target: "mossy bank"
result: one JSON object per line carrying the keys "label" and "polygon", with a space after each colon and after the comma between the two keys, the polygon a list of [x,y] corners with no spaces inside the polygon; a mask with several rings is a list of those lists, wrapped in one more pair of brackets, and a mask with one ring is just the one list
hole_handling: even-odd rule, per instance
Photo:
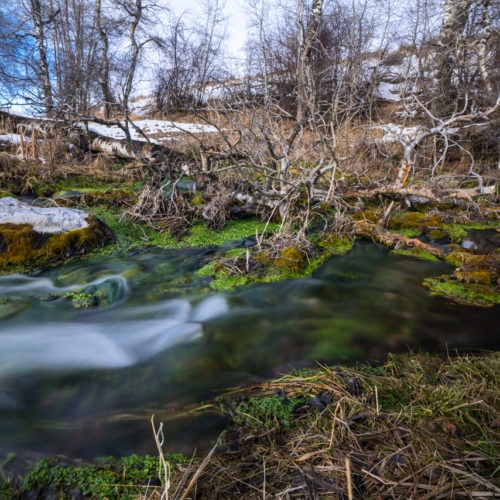
{"label": "mossy bank", "polygon": [[494,353],[478,356],[444,357],[412,354],[399,356],[391,355],[382,366],[325,367],[300,371],[275,381],[231,392],[204,406],[204,410],[225,414],[231,422],[207,457],[165,456],[171,474],[166,479],[164,462],[155,457],[101,458],[91,463],[73,462],[63,459],[44,459],[21,472],[17,464],[23,457],[12,454],[2,457],[0,465],[0,490],[3,498],[160,498],[161,494],[186,498],[259,498],[323,496],[329,498],[430,498],[438,490],[442,498],[473,497],[489,498],[498,496],[500,489],[497,473],[500,453],[498,442],[499,404],[496,382],[500,375],[500,356]]}

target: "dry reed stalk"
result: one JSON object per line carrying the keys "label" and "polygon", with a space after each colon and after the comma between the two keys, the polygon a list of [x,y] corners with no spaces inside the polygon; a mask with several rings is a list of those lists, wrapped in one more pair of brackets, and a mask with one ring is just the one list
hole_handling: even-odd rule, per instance
{"label": "dry reed stalk", "polygon": [[199,478],[210,461],[217,448],[219,445],[221,437],[219,438],[213,447],[196,470],[186,488],[180,497],[180,500],[185,500],[188,494],[196,483]]}
{"label": "dry reed stalk", "polygon": [[347,490],[348,498],[349,500],[353,500],[353,490],[352,486],[351,467],[350,458],[346,456],[345,461],[346,472],[347,484]]}
{"label": "dry reed stalk", "polygon": [[153,431],[155,442],[159,456],[160,460],[160,464],[163,469],[163,492],[160,500],[168,500],[169,490],[171,486],[170,477],[170,465],[168,461],[166,461],[163,451],[164,436],[163,435],[163,423],[161,423],[157,431],[154,420],[154,414],[151,418],[151,423]]}

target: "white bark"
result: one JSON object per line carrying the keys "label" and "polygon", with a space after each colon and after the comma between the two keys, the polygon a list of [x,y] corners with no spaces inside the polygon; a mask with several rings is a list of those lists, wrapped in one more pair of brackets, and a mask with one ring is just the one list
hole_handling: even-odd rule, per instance
{"label": "white bark", "polygon": [[302,124],[307,118],[308,114],[310,114],[314,105],[313,100],[314,88],[314,83],[311,75],[310,60],[314,44],[317,39],[318,33],[321,25],[323,12],[323,0],[313,0],[309,20],[305,29],[302,25],[299,28],[300,43],[297,61],[297,68],[296,72],[297,84],[297,108],[296,119],[297,123]]}
{"label": "white bark", "polygon": [[480,39],[478,42],[478,63],[482,78],[487,92],[489,96],[492,95],[494,90],[491,76],[487,62],[487,53],[488,43],[491,36],[491,20],[489,14],[490,0],[482,0],[481,4],[483,9],[482,16],[482,34]]}
{"label": "white bark", "polygon": [[40,0],[29,0],[30,12],[34,27],[34,37],[36,42],[39,58],[38,62],[43,98],[43,102],[47,113],[51,113],[54,107],[52,85],[51,85],[49,69],[46,48],[46,43],[44,25],[42,18],[42,16]]}
{"label": "white bark", "polygon": [[474,0],[446,0],[443,21],[440,31],[438,43],[435,75],[432,86],[435,99],[433,109],[435,114],[440,115],[446,112],[448,101],[447,97],[453,89],[453,84],[452,79],[456,56],[460,41],[465,29],[468,19],[470,9]]}

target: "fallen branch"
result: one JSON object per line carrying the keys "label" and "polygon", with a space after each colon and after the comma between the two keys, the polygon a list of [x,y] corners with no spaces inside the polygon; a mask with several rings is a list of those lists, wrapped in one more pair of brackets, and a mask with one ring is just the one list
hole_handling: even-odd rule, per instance
{"label": "fallen branch", "polygon": [[445,257],[444,251],[440,248],[423,242],[417,239],[404,236],[396,233],[392,233],[385,229],[371,222],[364,220],[355,223],[354,228],[356,234],[370,238],[376,242],[393,249],[408,248],[413,248],[418,247],[441,259]]}

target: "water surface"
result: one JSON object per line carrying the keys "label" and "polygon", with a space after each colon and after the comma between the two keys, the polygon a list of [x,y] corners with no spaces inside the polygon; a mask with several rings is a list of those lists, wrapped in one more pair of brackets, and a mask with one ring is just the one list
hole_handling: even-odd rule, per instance
{"label": "water surface", "polygon": [[[441,275],[449,270],[445,262],[430,263],[392,255],[384,248],[371,244],[359,244],[345,257],[333,257],[309,279],[254,286],[224,295],[209,292],[208,280],[194,274],[208,259],[207,250],[173,250],[145,249],[126,254],[73,263],[30,276],[0,276],[0,441],[5,449],[21,448],[84,457],[112,454],[155,452],[149,420],[154,412],[158,419],[165,419],[167,448],[190,453],[196,448],[203,450],[224,426],[222,419],[212,417],[171,419],[182,405],[208,400],[225,388],[256,382],[318,362],[329,363],[383,360],[388,352],[487,349],[498,349],[499,343],[494,333],[499,308],[482,309],[463,307],[431,297],[421,284],[423,277]],[[77,309],[65,294],[81,291],[103,291],[108,300],[91,309]]]}

